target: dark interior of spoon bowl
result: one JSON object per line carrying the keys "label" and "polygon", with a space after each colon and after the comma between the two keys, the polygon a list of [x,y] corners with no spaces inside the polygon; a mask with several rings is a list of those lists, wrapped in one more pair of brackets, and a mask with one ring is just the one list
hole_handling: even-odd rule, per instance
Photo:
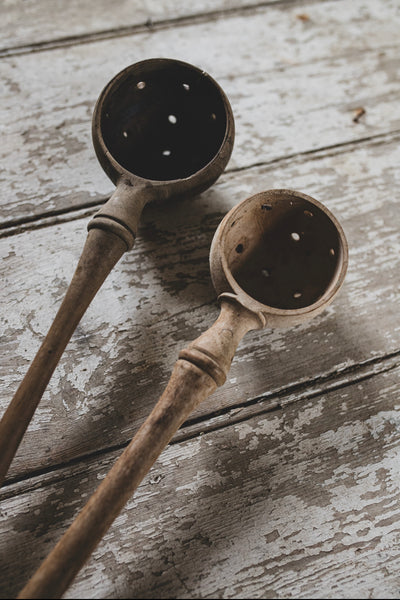
{"label": "dark interior of spoon bowl", "polygon": [[281,309],[293,309],[306,307],[316,302],[334,285],[342,261],[340,237],[335,225],[324,211],[302,198],[287,195],[282,198],[272,198],[267,201],[259,200],[237,218],[231,226],[226,242],[228,265],[235,279],[243,290],[262,304]]}
{"label": "dark interior of spoon bowl", "polygon": [[224,103],[219,90],[212,80],[197,69],[170,61],[154,61],[149,65],[139,66],[129,71],[109,89],[103,102],[101,118],[101,132],[106,146],[117,162],[127,170],[134,174],[147,179],[163,181],[189,177],[207,165],[217,153],[223,143],[226,127],[226,116]]}

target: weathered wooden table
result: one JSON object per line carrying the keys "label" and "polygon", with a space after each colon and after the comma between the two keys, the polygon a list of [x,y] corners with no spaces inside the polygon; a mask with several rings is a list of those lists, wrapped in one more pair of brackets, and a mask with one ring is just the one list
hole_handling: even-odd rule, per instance
{"label": "weathered wooden table", "polygon": [[91,115],[96,98],[107,81],[126,65],[146,58],[164,56],[185,60],[207,70],[223,87],[231,101],[237,128],[235,148],[226,172],[214,187],[195,199],[146,208],[137,243],[113,271],[83,319],[57,369],[13,463],[0,494],[1,598],[16,595],[96,488],[160,396],[179,351],[215,320],[218,310],[208,271],[209,245],[218,222],[229,209],[248,195],[274,187],[289,187],[310,194],[327,205],[342,222],[350,245],[350,264],[345,286],[335,303],[317,319],[291,330],[262,331],[246,335],[234,360],[228,381],[184,424],[65,595],[69,598],[400,598],[400,481],[399,322],[400,6],[397,0],[228,2],[176,2],[8,0],[0,6],[1,240],[1,414],[6,408],[52,320],[72,274],[86,236],[86,223],[114,188],[97,162],[91,143]]}

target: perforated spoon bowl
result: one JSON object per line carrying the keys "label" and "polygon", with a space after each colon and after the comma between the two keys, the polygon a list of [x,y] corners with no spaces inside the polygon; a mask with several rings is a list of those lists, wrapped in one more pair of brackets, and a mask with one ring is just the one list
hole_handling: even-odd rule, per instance
{"label": "perforated spoon bowl", "polygon": [[129,66],[113,78],[101,93],[95,108],[93,118],[93,142],[100,163],[117,187],[113,195],[89,223],[87,240],[67,293],[50,329],[20,386],[0,422],[0,486],[28,425],[67,344],[84,313],[109,273],[124,253],[133,246],[141,213],[147,202],[197,194],[211,185],[224,170],[232,151],[234,136],[234,122],[229,102],[219,85],[205,72],[187,63],[170,59],[151,59]]}
{"label": "perforated spoon bowl", "polygon": [[342,228],[335,218],[323,205],[304,194],[288,190],[271,190],[251,197],[232,209],[222,221],[213,239],[210,256],[212,278],[221,303],[221,313],[212,327],[180,353],[165,391],[147,419],[87,504],[20,594],[19,598],[59,597],[63,593],[173,435],[197,405],[225,381],[237,346],[246,332],[268,326],[289,326],[298,324],[318,314],[333,300],[344,280],[348,259],[347,243]]}

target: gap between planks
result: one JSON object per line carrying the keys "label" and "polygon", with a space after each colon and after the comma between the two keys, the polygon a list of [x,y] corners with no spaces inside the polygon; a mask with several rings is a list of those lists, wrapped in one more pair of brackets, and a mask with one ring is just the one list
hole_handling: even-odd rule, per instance
{"label": "gap between planks", "polygon": [[[399,362],[400,350],[373,359],[319,376],[312,380],[297,382],[274,392],[246,400],[234,407],[229,407],[185,422],[171,440],[170,445],[178,444],[214,431],[221,430],[236,424],[244,422],[267,413],[284,410],[293,403],[312,399],[356,384],[396,369],[400,366]],[[100,457],[104,459],[115,452],[124,450],[131,440],[82,455],[74,459],[31,472],[20,477],[12,478],[6,481],[0,491],[0,502],[12,497],[32,491],[40,487],[51,485],[64,478],[57,475],[60,470],[70,467],[75,467],[74,474],[84,471],[86,463]]]}
{"label": "gap between planks", "polygon": [[[312,149],[275,158],[269,161],[259,162],[231,169],[227,168],[221,176],[221,179],[228,175],[260,168],[273,168],[278,165],[284,165],[290,163],[301,164],[303,158],[310,160],[318,160],[325,157],[331,157],[352,152],[357,147],[372,147],[387,144],[400,139],[400,130],[396,129],[390,132],[364,137],[357,140],[347,141],[316,149]],[[87,218],[94,214],[99,208],[103,204],[109,199],[109,195],[99,195],[98,199],[75,206],[53,211],[48,211],[35,215],[23,217],[19,219],[11,219],[0,224],[0,239],[17,235],[33,230],[50,227],[64,223]]]}
{"label": "gap between planks", "polygon": [[173,27],[175,28],[204,23],[214,20],[249,14],[254,14],[270,6],[284,9],[288,7],[318,4],[325,2],[340,2],[344,0],[268,0],[264,2],[257,2],[225,9],[211,10],[207,12],[184,15],[163,19],[154,19],[150,17],[144,22],[86,33],[59,37],[59,38],[0,48],[0,59],[13,56],[41,52],[111,39],[129,36],[146,32],[155,33]]}

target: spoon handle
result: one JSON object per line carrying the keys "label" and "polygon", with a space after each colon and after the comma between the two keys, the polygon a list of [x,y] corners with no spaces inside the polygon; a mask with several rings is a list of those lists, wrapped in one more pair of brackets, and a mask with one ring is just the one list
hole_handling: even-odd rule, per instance
{"label": "spoon handle", "polygon": [[124,241],[112,233],[98,229],[93,229],[88,232],[87,240],[80,260],[66,295],[50,328],[42,344],[0,422],[0,486],[3,481],[24,434],[63,352],[75,329],[90,303],[110,271],[126,250],[126,245]]}
{"label": "spoon handle", "polygon": [[196,406],[205,399],[224,381],[238,343],[248,329],[258,328],[259,324],[254,317],[243,315],[240,306],[230,302],[224,302],[221,307],[221,314],[212,327],[184,350],[175,365],[166,389],[151,413],[86,505],[54,548],[21,592],[18,598],[57,598],[62,595],[137,487],[175,433]]}
{"label": "spoon handle", "polygon": [[133,246],[141,213],[145,205],[152,197],[152,188],[144,187],[133,188],[128,182],[120,181],[111,197],[94,216],[88,225],[88,236],[77,267],[65,297],[47,334],[24,378],[0,422],[0,487],[3,482],[18,447],[51,377],[67,344],[81,319],[97,292],[112,269],[124,253]]}

